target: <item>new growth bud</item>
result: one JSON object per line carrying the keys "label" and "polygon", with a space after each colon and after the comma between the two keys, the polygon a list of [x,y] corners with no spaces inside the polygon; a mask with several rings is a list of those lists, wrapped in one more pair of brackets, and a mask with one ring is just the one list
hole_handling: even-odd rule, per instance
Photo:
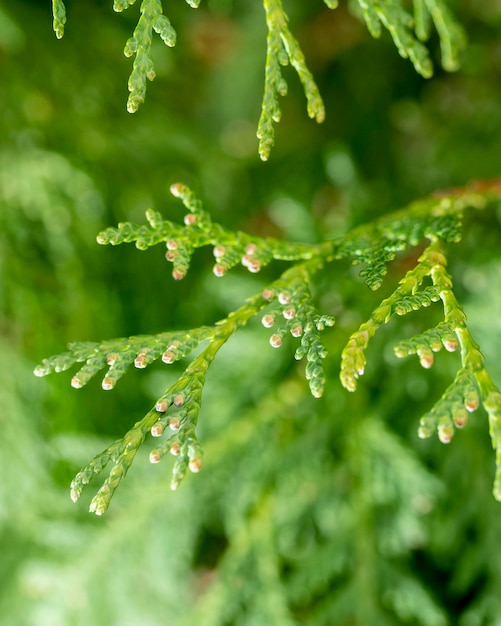
{"label": "new growth bud", "polygon": [[202,462],[200,458],[194,458],[196,459],[192,459],[189,463],[189,467],[190,471],[194,473],[198,473],[201,470],[202,466]]}
{"label": "new growth bud", "polygon": [[102,382],[102,386],[103,390],[109,390],[113,389],[115,382],[114,378],[109,377],[105,377]]}
{"label": "new growth bud", "polygon": [[157,412],[165,413],[168,409],[168,403],[166,399],[162,399],[158,401],[157,402],[155,408]]}
{"label": "new growth bud", "polygon": [[176,356],[174,352],[170,350],[166,350],[162,355],[162,361],[167,364],[171,364],[172,363],[176,360]]}
{"label": "new growth bud", "polygon": [[194,226],[197,222],[197,217],[194,213],[189,213],[184,216],[184,222],[186,226]]}
{"label": "new growth bud", "polygon": [[263,326],[267,328],[271,328],[274,324],[275,320],[274,321],[274,316],[271,314],[266,314],[262,317],[261,321]]}
{"label": "new growth bud", "polygon": [[221,277],[226,273],[226,269],[223,265],[219,264],[215,264],[213,268],[213,272],[216,277]]}
{"label": "new growth bud", "polygon": [[74,388],[78,389],[83,387],[85,385],[84,384],[76,374],[71,380],[71,386]]}
{"label": "new growth bud", "polygon": [[180,422],[179,418],[175,417],[174,417],[170,419],[169,423],[169,427],[172,431],[176,432],[179,430],[180,426]]}
{"label": "new growth bud", "polygon": [[186,271],[184,271],[181,269],[178,268],[173,270],[172,275],[174,279],[175,280],[179,280],[183,279],[186,275]]}
{"label": "new growth bud", "polygon": [[146,354],[142,352],[137,355],[134,361],[134,366],[137,368],[142,369],[146,367],[147,365],[147,359]]}
{"label": "new growth bud", "polygon": [[185,186],[181,183],[175,183],[170,186],[170,191],[173,196],[177,197],[181,197],[184,191]]}
{"label": "new growth bud", "polygon": [[282,340],[279,334],[274,334],[271,336],[269,341],[271,346],[275,348],[279,348],[282,344]]}
{"label": "new growth bud", "polygon": [[149,459],[150,463],[155,464],[160,462],[161,460],[161,455],[159,451],[158,450],[154,450],[150,452]]}
{"label": "new growth bud", "polygon": [[183,406],[184,402],[184,396],[180,394],[179,394],[174,397],[173,402],[174,405],[179,408]]}
{"label": "new growth bud", "polygon": [[152,426],[150,431],[152,436],[155,437],[159,437],[163,435],[164,429],[162,422],[158,422]]}

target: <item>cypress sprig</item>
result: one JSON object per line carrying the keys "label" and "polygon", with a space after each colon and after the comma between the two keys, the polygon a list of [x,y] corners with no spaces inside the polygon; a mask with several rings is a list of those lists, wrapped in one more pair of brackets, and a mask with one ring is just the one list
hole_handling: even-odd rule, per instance
{"label": "cypress sprig", "polygon": [[281,279],[263,291],[263,297],[270,302],[270,307],[261,320],[263,325],[267,328],[273,328],[273,333],[270,337],[270,345],[275,348],[279,348],[282,344],[285,335],[289,334],[302,340],[295,353],[295,359],[300,360],[306,356],[307,362],[305,373],[312,395],[318,398],[323,394],[325,378],[321,361],[328,355],[320,340],[320,332],[326,328],[334,325],[335,321],[334,317],[330,315],[319,315],[312,303],[312,298],[309,287],[313,275],[323,266],[323,261],[320,257],[285,271]]}
{"label": "cypress sprig", "polygon": [[[176,42],[176,33],[167,17],[163,14],[161,0],[143,0],[140,9],[140,17],[132,36],[126,43],[124,50],[125,56],[130,57],[135,55],[132,72],[128,81],[129,96],[126,109],[131,113],[136,112],[140,104],[144,102],[146,91],[146,85],[147,79],[151,81],[155,78],[154,66],[152,56],[152,41],[153,31],[157,33],[165,44],[172,48]],[[132,2],[119,2],[115,1],[114,9],[120,11],[128,7]]]}
{"label": "cypress sprig", "polygon": [[265,82],[261,116],[258,124],[257,135],[259,142],[259,154],[263,162],[267,160],[274,142],[274,124],[281,120],[281,111],[278,100],[278,96],[285,96],[287,92],[287,84],[282,75],[281,67],[290,64],[294,67],[303,85],[307,101],[307,110],[309,117],[320,123],[325,119],[325,108],[317,86],[311,73],[306,65],[305,59],[298,42],[290,31],[288,24],[288,17],[283,8],[282,0],[263,0],[268,31],[267,40],[267,51],[265,69]]}
{"label": "cypress sprig", "polygon": [[[169,452],[176,457],[171,485],[175,489],[188,470],[198,472],[202,464],[202,454],[196,431],[206,373],[217,353],[230,337],[262,311],[262,325],[273,330],[269,341],[273,347],[279,347],[288,333],[301,341],[294,354],[297,359],[307,358],[306,374],[313,396],[320,397],[325,383],[322,362],[326,355],[319,332],[335,323],[331,315],[320,315],[313,304],[310,288],[313,277],[327,264],[347,257],[372,269],[384,257],[383,267],[401,249],[429,241],[417,263],[400,281],[394,292],[376,307],[367,322],[351,335],[341,357],[341,383],[353,392],[366,366],[366,349],[377,330],[395,316],[405,315],[441,300],[445,318],[434,327],[398,344],[395,353],[400,357],[416,354],[424,368],[432,368],[435,353],[443,347],[450,352],[460,348],[461,366],[453,383],[421,422],[420,435],[427,436],[437,429],[441,441],[450,440],[455,428],[465,426],[468,413],[482,403],[489,415],[489,429],[498,460],[494,494],[501,501],[501,394],[485,368],[483,357],[468,328],[465,315],[455,297],[451,276],[447,272],[445,243],[459,241],[462,214],[469,207],[482,209],[490,202],[501,198],[501,181],[495,180],[447,191],[413,203],[405,209],[360,227],[335,240],[313,245],[297,244],[230,231],[213,222],[194,193],[187,187],[176,183],[171,189],[188,210],[183,226],[164,220],[159,213],[148,211],[149,227],[127,224],[104,231],[98,236],[98,242],[116,244],[134,241],[140,250],[166,241],[167,252],[186,251],[183,262],[186,267],[192,252],[203,245],[213,245],[217,266],[229,267],[239,260],[252,271],[251,262],[263,264],[273,259],[287,259],[293,263],[282,275],[216,324],[195,329],[95,342],[71,343],[66,352],[44,360],[34,371],[39,376],[66,370],[77,362],[84,364],[71,381],[73,386],[82,387],[99,371],[108,367],[101,386],[111,390],[130,364],[143,369],[159,357],[168,364],[190,355],[201,343],[208,343],[179,378],[157,401],[152,409],[123,437],[93,459],[72,482],[72,498],[77,499],[85,485],[111,461],[114,466],[90,506],[97,515],[105,511],[113,494],[148,434],[165,439],[151,452],[150,462],[157,463]],[[370,270],[382,279],[383,270]]]}
{"label": "cypress sprig", "polygon": [[64,3],[62,0],[52,0],[53,22],[53,29],[58,39],[62,38],[64,34],[64,29],[66,22],[66,11]]}
{"label": "cypress sprig", "polygon": [[358,0],[364,18],[371,35],[376,38],[380,37],[383,26],[388,30],[400,55],[404,58],[409,58],[417,72],[427,79],[433,75],[433,65],[426,47],[422,42],[429,40],[431,29],[431,23],[433,22],[439,36],[442,56],[442,66],[448,71],[454,71],[458,69],[460,55],[465,45],[465,36],[462,28],[448,9],[441,0],[414,0],[414,16],[409,13],[404,3],[399,0],[387,0],[383,2],[375,0]]}
{"label": "cypress sprig", "polygon": [[424,280],[431,272],[429,257],[434,244],[430,244],[418,261],[416,267],[408,271],[394,292],[389,297],[384,299],[372,313],[370,318],[360,326],[358,330],[352,334],[342,353],[340,378],[344,387],[350,391],[355,391],[357,384],[357,379],[365,372],[366,359],[365,352],[371,339],[382,325],[388,323],[395,314],[400,316],[430,305],[432,301],[437,301],[440,297],[440,292],[427,287],[421,289]]}
{"label": "cypress sprig", "polygon": [[311,258],[320,253],[324,254],[328,248],[324,245],[293,243],[273,238],[261,238],[239,231],[235,232],[213,222],[209,213],[204,210],[202,204],[193,191],[184,185],[177,183],[170,187],[172,195],[181,199],[188,212],[184,218],[184,226],[165,220],[157,212],[149,210],[145,213],[150,227],[128,223],[120,223],[117,228],[109,228],[100,233],[97,238],[98,243],[116,245],[135,242],[137,248],[143,250],[160,243],[165,243],[167,248],[166,259],[173,263],[173,277],[177,280],[184,278],[189,268],[190,262],[195,249],[212,245],[215,259],[213,271],[216,276],[221,277],[231,268],[240,263],[252,273],[256,273],[273,259],[291,261]]}
{"label": "cypress sprig", "polygon": [[[431,23],[435,25],[440,40],[443,67],[450,72],[458,68],[460,55],[465,43],[464,31],[442,0],[414,0],[414,16],[409,13],[403,0],[358,0],[364,19],[371,34],[376,38],[380,37],[383,26],[389,31],[400,55],[411,60],[417,72],[427,78],[432,75],[433,67],[426,46],[422,43],[430,37]],[[325,119],[325,109],[320,93],[298,42],[289,29],[288,17],[281,0],[263,0],[268,32],[264,87],[261,115],[258,124],[259,153],[262,160],[267,160],[274,142],[274,124],[280,122],[281,112],[278,98],[287,94],[287,84],[282,75],[281,67],[290,64],[294,67],[303,86],[307,102],[307,115],[320,123]],[[127,57],[134,56],[133,68],[128,81],[129,96],[126,109],[133,114],[144,101],[148,80],[154,80],[155,74],[152,52],[153,32],[157,33],[167,46],[172,47],[176,45],[176,33],[168,18],[164,15],[161,0],[142,0],[140,7],[140,17],[131,37],[126,42],[124,53]],[[63,0],[52,0],[54,30],[58,38],[63,37],[66,14]],[[137,0],[114,0],[113,9],[120,13],[135,4]],[[338,5],[338,0],[323,0],[328,8],[335,9]],[[199,6],[201,0],[186,0],[187,4],[195,9]]]}

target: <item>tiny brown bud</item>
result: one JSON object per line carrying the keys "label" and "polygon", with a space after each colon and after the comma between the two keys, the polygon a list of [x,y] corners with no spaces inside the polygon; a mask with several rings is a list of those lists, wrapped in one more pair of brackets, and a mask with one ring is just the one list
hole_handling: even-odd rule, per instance
{"label": "tiny brown bud", "polygon": [[174,405],[179,408],[183,406],[184,402],[184,396],[180,394],[179,394],[174,397],[173,402]]}
{"label": "tiny brown bud", "polygon": [[167,260],[172,262],[178,255],[178,254],[177,250],[168,250],[165,255],[165,257]]}
{"label": "tiny brown bud", "polygon": [[168,250],[173,251],[177,249],[178,247],[178,242],[175,240],[171,239],[166,242],[166,246]]}
{"label": "tiny brown bud", "polygon": [[474,396],[471,396],[465,400],[465,407],[468,412],[473,412],[478,408],[479,404],[479,402],[478,397]]}
{"label": "tiny brown bud", "polygon": [[113,353],[109,353],[106,357],[106,363],[111,366],[114,364],[119,357],[119,354],[115,352],[111,352]]}
{"label": "tiny brown bud", "polygon": [[170,419],[169,424],[169,428],[175,432],[176,432],[179,430],[180,426],[180,422],[179,418],[174,417]]}
{"label": "tiny brown bud", "polygon": [[296,313],[296,311],[294,307],[289,307],[285,309],[284,309],[282,314],[285,319],[291,319],[295,317]]}
{"label": "tiny brown bud", "polygon": [[102,386],[103,390],[109,390],[113,389],[115,382],[114,378],[109,377],[105,377],[102,382]]}
{"label": "tiny brown bud", "polygon": [[152,436],[155,437],[159,437],[163,434],[164,430],[164,428],[161,422],[158,422],[152,426],[150,431]]}
{"label": "tiny brown bud", "polygon": [[150,463],[154,463],[152,464],[159,463],[161,460],[161,455],[159,451],[158,450],[154,450],[150,452],[149,459]]}
{"label": "tiny brown bud", "polygon": [[451,425],[446,425],[442,426],[438,426],[438,435],[439,439],[442,443],[446,444],[450,443],[453,437],[454,433],[454,431]]}
{"label": "tiny brown bud", "polygon": [[434,358],[432,353],[430,352],[425,352],[419,353],[418,351],[418,355],[420,359],[420,363],[422,367],[427,369],[431,368],[434,362]]}
{"label": "tiny brown bud", "polygon": [[270,338],[270,342],[271,346],[275,348],[279,348],[282,344],[282,340],[279,334],[273,334]]}
{"label": "tiny brown bud", "polygon": [[215,258],[219,258],[223,257],[226,251],[226,250],[225,246],[221,245],[216,245],[213,250],[213,254]]}
{"label": "tiny brown bud", "polygon": [[259,272],[261,268],[261,264],[259,261],[255,260],[250,262],[247,265],[247,269],[252,273],[257,273]]}
{"label": "tiny brown bud", "polygon": [[178,442],[174,442],[170,444],[170,453],[174,456],[178,456],[180,453],[180,446]]}
{"label": "tiny brown bud", "polygon": [[274,298],[275,294],[273,290],[271,289],[264,289],[262,293],[262,297],[267,301],[270,301]]}
{"label": "tiny brown bud", "polygon": [[246,247],[245,249],[246,255],[254,255],[257,250],[257,245],[253,243],[249,243]]}
{"label": "tiny brown bud", "polygon": [[197,222],[197,216],[193,213],[189,213],[184,216],[184,222],[186,226],[194,226]]}
{"label": "tiny brown bud", "polygon": [[202,463],[201,459],[197,458],[193,459],[189,462],[189,467],[190,471],[194,473],[198,473],[201,469],[202,467]]}
{"label": "tiny brown bud", "polygon": [[168,409],[168,403],[166,399],[162,399],[158,401],[157,402],[155,408],[157,412],[165,413]]}
{"label": "tiny brown bud", "polygon": [[221,277],[226,273],[226,269],[223,265],[219,264],[215,264],[213,267],[213,272],[216,277]]}
{"label": "tiny brown bud", "polygon": [[71,386],[74,388],[78,389],[83,387],[84,385],[83,383],[77,375],[75,375],[71,380]]}
{"label": "tiny brown bud", "polygon": [[443,344],[446,350],[450,352],[454,352],[458,347],[458,343],[457,339],[451,337],[443,340]]}
{"label": "tiny brown bud", "polygon": [[170,193],[176,197],[181,197],[184,191],[185,187],[182,183],[175,183],[170,186]]}
{"label": "tiny brown bud", "polygon": [[283,291],[285,292],[280,292],[278,295],[278,299],[280,303],[280,304],[285,305],[291,302],[291,297],[290,293]]}
{"label": "tiny brown bud", "polygon": [[265,314],[262,318],[261,322],[263,326],[267,328],[271,328],[274,324],[275,320],[274,321],[274,316],[271,314]]}
{"label": "tiny brown bud", "polygon": [[136,356],[136,357],[134,361],[134,364],[136,368],[142,369],[146,367],[147,365],[147,358],[145,354],[141,353]]}
{"label": "tiny brown bud", "polygon": [[172,275],[174,279],[175,280],[179,280],[183,279],[186,275],[186,271],[182,271],[184,270],[177,268],[173,270]]}
{"label": "tiny brown bud", "polygon": [[176,358],[176,355],[170,350],[166,350],[162,355],[162,361],[167,364],[170,364],[174,362]]}

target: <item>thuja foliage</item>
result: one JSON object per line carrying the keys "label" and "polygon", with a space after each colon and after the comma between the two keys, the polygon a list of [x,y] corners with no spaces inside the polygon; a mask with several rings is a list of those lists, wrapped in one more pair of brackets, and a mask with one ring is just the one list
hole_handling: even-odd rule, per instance
{"label": "thuja foliage", "polygon": [[[372,36],[379,39],[384,28],[388,30],[399,53],[404,58],[409,58],[417,72],[427,79],[433,75],[433,66],[428,49],[425,44],[429,39],[434,25],[440,41],[442,66],[448,71],[454,71],[458,69],[465,38],[463,30],[443,0],[413,0],[411,8],[405,0],[357,0],[356,7]],[[304,89],[309,117],[320,123],[325,119],[325,110],[321,95],[298,42],[289,26],[289,19],[283,0],[262,0],[267,30],[264,90],[260,117],[257,130],[260,158],[267,161],[274,142],[274,124],[280,122],[281,112],[278,96],[286,96],[288,87],[281,68],[290,64],[296,71]],[[158,34],[166,46],[173,47],[176,43],[176,32],[169,19],[164,13],[161,0],[142,0],[139,10],[140,16],[132,35],[125,44],[124,53],[126,57],[134,57],[133,66],[128,82],[129,97],[127,103],[128,112],[134,113],[145,100],[147,81],[156,78],[152,50],[154,33]],[[66,12],[63,0],[52,0],[54,30],[58,38],[63,37],[66,21]],[[113,9],[119,13],[135,4],[137,0],[114,0]],[[325,5],[331,9],[338,8],[339,0],[324,0]],[[185,0],[190,7],[197,8],[201,0]]]}
{"label": "thuja foliage", "polygon": [[216,277],[221,277],[239,263],[255,274],[274,260],[289,261],[290,267],[214,325],[97,342],[76,342],[68,345],[68,351],[44,360],[34,371],[39,376],[66,370],[78,363],[84,364],[72,378],[72,387],[81,388],[100,371],[106,370],[101,384],[104,390],[112,389],[131,364],[142,370],[159,358],[167,365],[196,353],[178,380],[166,389],[153,406],[126,434],[95,457],[76,475],[71,486],[71,498],[76,501],[92,478],[111,463],[111,471],[91,503],[90,510],[99,515],[105,512],[115,491],[148,435],[161,441],[150,454],[150,461],[157,464],[168,452],[175,457],[170,487],[176,489],[188,471],[197,472],[202,468],[202,449],[197,437],[197,426],[206,374],[221,347],[254,317],[260,316],[263,326],[270,331],[269,344],[278,349],[289,335],[297,342],[294,357],[299,360],[306,358],[305,374],[313,397],[321,397],[326,383],[321,361],[327,356],[320,334],[335,323],[333,315],[317,310],[311,291],[313,277],[327,266],[346,259],[362,267],[360,275],[370,289],[377,290],[383,283],[388,264],[401,252],[412,247],[421,250],[416,265],[405,273],[391,295],[385,298],[351,336],[342,352],[340,374],[341,383],[349,391],[355,391],[359,379],[364,373],[369,345],[376,332],[394,317],[407,315],[433,305],[442,307],[443,319],[432,328],[399,342],[394,348],[397,357],[417,356],[423,368],[433,367],[435,353],[441,350],[460,353],[457,375],[442,396],[421,419],[418,436],[425,438],[437,433],[441,442],[450,443],[456,429],[466,426],[469,414],[482,405],[487,413],[491,439],[496,455],[496,473],[493,492],[496,499],[501,501],[501,394],[487,371],[482,354],[470,331],[447,267],[449,248],[460,240],[462,219],[465,209],[483,209],[501,198],[501,181],[497,180],[440,193],[415,202],[402,210],[358,227],[341,237],[315,244],[293,243],[229,230],[213,221],[193,192],[182,184],[172,185],[171,192],[182,201],[187,210],[183,225],[166,220],[157,212],[147,211],[148,226],[126,222],[100,232],[98,243],[115,245],[133,242],[140,251],[161,243],[166,246],[165,258],[172,264],[172,277],[177,280],[185,277],[193,254],[197,248],[212,246],[215,260],[213,270]]}

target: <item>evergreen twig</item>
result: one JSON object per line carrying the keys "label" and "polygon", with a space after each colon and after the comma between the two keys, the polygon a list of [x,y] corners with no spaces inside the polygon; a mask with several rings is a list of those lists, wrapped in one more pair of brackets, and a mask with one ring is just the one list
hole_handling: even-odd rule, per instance
{"label": "evergreen twig", "polygon": [[150,462],[157,463],[168,452],[176,456],[171,487],[176,489],[188,469],[194,472],[200,471],[202,454],[196,431],[206,373],[222,345],[257,314],[263,312],[261,322],[267,328],[273,329],[269,344],[278,349],[287,333],[301,340],[294,357],[308,359],[305,371],[313,396],[320,397],[326,384],[321,361],[327,356],[318,333],[335,322],[333,316],[317,314],[309,286],[315,274],[327,264],[345,258],[366,265],[360,273],[373,290],[379,287],[386,271],[386,263],[395,257],[397,251],[430,240],[415,267],[408,271],[392,294],[379,304],[368,319],[350,338],[341,358],[341,383],[353,392],[366,364],[366,350],[373,335],[395,315],[402,316],[442,300],[445,318],[434,327],[400,343],[394,348],[398,357],[417,354],[423,367],[432,368],[435,353],[443,347],[452,352],[460,348],[461,366],[454,381],[435,405],[422,419],[419,434],[424,438],[437,429],[441,442],[448,443],[457,429],[465,426],[468,414],[482,403],[488,413],[490,433],[495,450],[497,468],[493,495],[501,501],[501,395],[485,367],[483,357],[466,324],[466,318],[453,291],[451,278],[445,269],[447,261],[445,243],[459,241],[462,214],[469,207],[480,209],[501,197],[501,181],[491,181],[434,195],[412,204],[405,209],[355,229],[342,237],[318,244],[293,243],[231,231],[213,222],[194,193],[184,185],[176,184],[170,189],[188,209],[183,226],[164,220],[158,213],[147,211],[149,227],[127,223],[104,231],[97,237],[100,243],[118,244],[133,241],[140,250],[165,241],[167,248],[167,259],[174,263],[173,278],[184,278],[192,253],[199,246],[213,245],[216,259],[213,272],[220,277],[239,261],[253,273],[273,259],[289,260],[292,264],[281,276],[213,326],[105,341],[69,344],[67,352],[45,360],[34,370],[38,377],[65,370],[77,362],[85,363],[71,381],[74,387],[83,387],[99,370],[109,366],[101,386],[111,390],[130,364],[142,369],[160,357],[168,364],[189,355],[202,343],[208,343],[179,378],[157,401],[154,407],[121,438],[92,460],[76,477],[72,484],[72,499],[77,500],[86,484],[111,461],[114,467],[91,503],[91,510],[100,515],[105,511],[116,488],[125,475],[149,431],[155,438],[170,433],[150,455]]}

